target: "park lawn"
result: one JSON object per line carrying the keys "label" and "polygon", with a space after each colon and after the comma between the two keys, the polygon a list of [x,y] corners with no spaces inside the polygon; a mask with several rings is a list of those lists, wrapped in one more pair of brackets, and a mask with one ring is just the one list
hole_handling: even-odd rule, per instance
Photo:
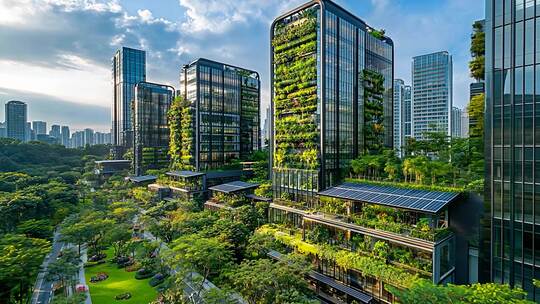
{"label": "park lawn", "polygon": [[[152,287],[148,284],[150,279],[140,280],[135,279],[135,272],[127,272],[122,268],[117,268],[116,264],[107,262],[103,264],[87,268],[85,268],[85,277],[89,288],[91,299],[93,304],[146,304],[156,300],[158,292]],[[90,283],[90,278],[101,272],[106,272],[109,276],[106,280],[96,283]],[[133,297],[127,300],[116,300],[115,296],[129,291]],[[112,251],[107,250],[107,260],[112,255]]]}

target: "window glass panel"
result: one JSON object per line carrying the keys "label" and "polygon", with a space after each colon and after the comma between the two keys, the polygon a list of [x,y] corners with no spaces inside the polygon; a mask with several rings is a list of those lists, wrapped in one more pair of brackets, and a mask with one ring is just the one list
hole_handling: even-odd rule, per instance
{"label": "window glass panel", "polygon": [[534,99],[534,66],[527,66],[525,69],[525,73],[524,77],[525,77],[524,83],[525,87],[524,96],[524,102],[527,103],[532,103]]}
{"label": "window glass panel", "polygon": [[500,27],[495,29],[494,46],[495,47],[494,54],[494,67],[497,69],[501,69],[502,67],[503,51],[502,53],[503,39],[503,29],[504,28]]}
{"label": "window glass panel", "polygon": [[[516,32],[515,41],[515,66],[523,66],[524,52],[523,33],[524,22],[520,22],[515,25]],[[504,62],[506,68],[510,66],[507,57],[511,57],[510,49],[506,45],[506,40],[505,43],[505,64]],[[505,35],[504,39],[509,39],[511,32],[508,30],[509,26],[505,26]]]}
{"label": "window glass panel", "polygon": [[524,0],[515,0],[515,10],[516,18],[515,16],[516,21],[518,21],[523,20],[524,16]]}
{"label": "window glass panel", "polygon": [[[534,62],[534,42],[535,44],[534,37],[535,39],[534,32],[534,20],[527,20],[525,24],[525,63],[526,65],[533,64]],[[517,33],[517,27],[516,29],[516,35],[520,35],[518,31]]]}
{"label": "window glass panel", "polygon": [[516,104],[520,104],[522,103],[523,93],[523,68],[516,68],[515,71],[514,93],[514,103]]}
{"label": "window glass panel", "polygon": [[510,70],[505,70],[504,73],[504,92],[503,90],[504,98],[504,104],[506,105],[510,104],[511,100],[511,83],[512,71]]}

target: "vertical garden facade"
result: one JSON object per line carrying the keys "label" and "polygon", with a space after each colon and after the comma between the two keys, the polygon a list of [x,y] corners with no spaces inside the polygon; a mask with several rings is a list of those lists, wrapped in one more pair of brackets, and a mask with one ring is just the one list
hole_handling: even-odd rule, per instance
{"label": "vertical garden facade", "polygon": [[185,156],[184,160],[188,159],[191,168],[197,170],[226,169],[239,160],[247,158],[253,151],[260,150],[260,78],[257,72],[209,60],[205,59],[200,59],[183,67],[180,77],[180,92],[185,102],[185,106],[189,108],[189,113],[190,122],[181,124],[184,132],[193,136],[189,151],[189,157]]}
{"label": "vertical garden facade", "polygon": [[135,96],[133,105],[134,147],[134,170],[136,175],[140,175],[149,169],[158,169],[168,167],[168,162],[169,130],[167,117],[175,92],[174,87],[146,82],[139,82],[135,87]]}
{"label": "vertical garden facade", "polygon": [[316,192],[336,184],[341,178],[350,161],[362,154],[385,147],[392,147],[393,43],[382,31],[374,30],[361,20],[330,1],[312,1],[277,18],[271,28],[271,85],[273,130],[272,135],[272,174],[275,196],[293,198],[299,200],[312,198]]}

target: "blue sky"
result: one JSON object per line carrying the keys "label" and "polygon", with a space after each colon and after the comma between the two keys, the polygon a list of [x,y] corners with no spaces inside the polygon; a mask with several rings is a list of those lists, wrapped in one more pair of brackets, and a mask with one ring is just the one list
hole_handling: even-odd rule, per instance
{"label": "blue sky", "polygon": [[[116,49],[123,45],[147,50],[147,80],[178,86],[179,67],[199,57],[204,57],[260,71],[262,79],[263,107],[269,105],[269,25],[275,17],[306,0],[0,0],[0,104],[15,98],[29,103],[29,120],[45,120],[51,123],[67,124],[76,129],[91,127],[103,131],[110,129],[110,107],[112,100],[110,61]],[[454,56],[454,104],[462,108],[467,104],[469,79],[467,64],[469,57],[469,43],[472,22],[484,17],[484,0],[335,0],[340,4],[375,28],[384,28],[395,44],[395,76],[409,82],[412,56],[446,49]],[[0,122],[4,119],[3,107],[0,107]]]}

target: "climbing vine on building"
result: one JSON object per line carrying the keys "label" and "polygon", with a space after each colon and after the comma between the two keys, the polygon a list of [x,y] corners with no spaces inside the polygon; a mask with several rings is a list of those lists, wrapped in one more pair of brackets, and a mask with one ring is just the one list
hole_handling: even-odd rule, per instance
{"label": "climbing vine on building", "polygon": [[170,137],[169,154],[171,158],[171,169],[176,170],[190,170],[194,169],[193,160],[194,139],[193,122],[193,108],[188,101],[179,96],[174,100],[168,113],[168,119],[170,131]]}
{"label": "climbing vine on building", "polygon": [[384,76],[377,72],[365,69],[362,73],[362,77],[364,88],[364,144],[365,142],[364,153],[369,153],[371,154],[379,152],[384,148],[384,136],[385,132],[384,125]]}

